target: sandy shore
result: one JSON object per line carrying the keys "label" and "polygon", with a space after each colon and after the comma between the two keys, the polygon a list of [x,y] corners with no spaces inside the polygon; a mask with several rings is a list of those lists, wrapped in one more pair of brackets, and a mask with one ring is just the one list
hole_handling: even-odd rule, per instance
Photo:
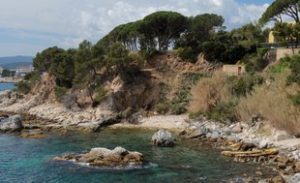
{"label": "sandy shore", "polygon": [[188,115],[166,115],[162,116],[158,116],[144,117],[139,120],[139,123],[135,124],[127,123],[121,123],[110,126],[109,128],[133,128],[152,129],[165,129],[173,131],[180,131],[184,130],[189,127],[190,124],[188,123],[189,117],[188,119]]}

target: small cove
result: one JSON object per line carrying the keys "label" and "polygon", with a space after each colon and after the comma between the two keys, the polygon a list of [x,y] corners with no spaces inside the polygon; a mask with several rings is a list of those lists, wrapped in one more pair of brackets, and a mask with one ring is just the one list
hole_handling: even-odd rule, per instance
{"label": "small cove", "polygon": [[[1,182],[29,182],[51,182],[55,183],[72,182],[99,182],[103,183],[118,182],[220,182],[226,182],[235,178],[238,178],[245,174],[249,176],[254,176],[257,170],[257,166],[252,164],[236,163],[229,158],[221,156],[219,152],[209,147],[201,146],[195,141],[184,142],[179,140],[177,146],[173,148],[159,148],[151,146],[150,141],[153,131],[126,129],[107,129],[99,133],[93,134],[84,134],[74,133],[62,136],[52,135],[43,139],[27,139],[12,135],[0,134],[0,178]],[[69,163],[60,163],[50,160],[55,156],[68,152],[80,152],[89,150],[94,147],[100,147],[113,148],[117,146],[121,146],[129,150],[142,152],[147,160],[153,164],[145,169],[125,170],[105,170],[90,168]]]}

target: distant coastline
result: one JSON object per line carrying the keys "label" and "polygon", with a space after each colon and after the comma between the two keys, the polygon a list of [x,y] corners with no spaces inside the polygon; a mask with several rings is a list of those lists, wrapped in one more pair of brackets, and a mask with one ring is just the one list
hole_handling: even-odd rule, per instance
{"label": "distant coastline", "polygon": [[9,77],[1,78],[0,76],[0,83],[17,83],[21,81],[23,79],[21,78],[17,78]]}

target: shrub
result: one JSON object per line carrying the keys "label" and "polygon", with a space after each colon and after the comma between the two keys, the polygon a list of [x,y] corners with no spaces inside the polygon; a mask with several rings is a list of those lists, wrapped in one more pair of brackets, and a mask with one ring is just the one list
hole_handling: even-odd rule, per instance
{"label": "shrub", "polygon": [[182,88],[176,95],[172,100],[171,103],[171,110],[172,114],[176,114],[177,115],[185,113],[187,111],[186,107],[189,101],[190,97],[190,93],[188,89]]}
{"label": "shrub", "polygon": [[238,78],[233,78],[232,81],[232,91],[233,95],[234,95],[238,97],[242,96],[246,96],[248,94],[253,90],[254,86],[263,84],[264,80],[265,79],[261,76],[257,75],[249,75],[251,74]]}
{"label": "shrub", "polygon": [[36,72],[31,72],[27,74],[26,74],[23,81],[21,81],[15,85],[18,87],[16,88],[17,92],[24,94],[28,94],[31,90],[34,85],[40,80],[40,75]]}
{"label": "shrub", "polygon": [[246,121],[256,116],[261,116],[266,119],[270,121],[277,127],[281,129],[286,130],[292,134],[296,135],[300,135],[300,108],[297,106],[295,106],[288,96],[296,95],[295,91],[299,91],[299,86],[295,85],[287,86],[286,83],[286,79],[290,72],[284,72],[271,76],[275,79],[270,80],[266,83],[260,86],[256,87],[252,93],[246,97],[241,98],[239,103],[236,107],[236,112],[240,119]]}
{"label": "shrub", "polygon": [[297,55],[295,56],[291,59],[290,66],[291,73],[289,77],[288,78],[288,83],[290,83],[294,82],[300,85],[300,55]]}
{"label": "shrub", "polygon": [[207,75],[206,74],[200,73],[184,73],[182,77],[180,82],[180,88],[175,97],[171,100],[170,105],[171,103],[170,109],[172,114],[174,114],[179,115],[187,112],[187,107],[191,98],[191,94],[190,91],[193,86],[203,77]]}
{"label": "shrub", "polygon": [[95,90],[95,100],[94,98],[95,102],[99,103],[106,97],[107,93],[107,92],[104,87],[100,86],[101,87],[97,87]]}
{"label": "shrub", "polygon": [[32,83],[35,83],[40,80],[40,74],[37,72],[33,71],[33,72],[28,73],[24,76],[24,80],[29,81]]}
{"label": "shrub", "polygon": [[189,106],[189,112],[193,113],[204,112],[202,113],[210,112],[212,111],[214,107],[216,107],[218,103],[222,102],[226,103],[230,101],[233,97],[229,87],[228,86],[226,82],[227,80],[227,76],[220,72],[216,72],[212,77],[206,78],[201,79],[195,87],[193,87],[191,91],[192,95],[192,99]]}
{"label": "shrub", "polygon": [[169,112],[171,104],[170,106],[170,103],[168,101],[164,101],[159,103],[155,106],[155,111],[159,113],[160,114],[167,114]]}
{"label": "shrub", "polygon": [[237,117],[235,113],[235,109],[236,103],[231,101],[227,103],[223,102],[218,103],[210,112],[206,114],[209,118],[217,121],[224,122],[232,122],[237,121]]}
{"label": "shrub", "polygon": [[197,52],[193,49],[190,47],[187,47],[183,48],[178,48],[176,51],[176,55],[178,56],[185,61],[190,61],[188,62],[195,63],[197,60],[198,52]]}
{"label": "shrub", "polygon": [[65,96],[67,92],[67,88],[56,86],[55,89],[55,94],[56,98],[58,101],[62,101],[64,94]]}
{"label": "shrub", "polygon": [[296,106],[300,106],[300,92],[296,93],[298,94],[292,96],[291,98],[294,105]]}
{"label": "shrub", "polygon": [[263,84],[264,80],[262,76],[256,75],[246,75],[241,77],[233,76],[228,76],[220,72],[216,72],[212,77],[202,79],[198,83],[192,90],[192,99],[190,103],[189,110],[192,117],[198,117],[195,115],[204,115],[211,119],[223,122],[229,121],[233,122],[237,120],[237,116],[235,110],[235,106],[238,104],[239,98],[251,94],[255,86]]}
{"label": "shrub", "polygon": [[242,62],[246,64],[246,71],[249,73],[255,73],[257,71],[261,72],[262,71],[269,65],[269,61],[265,56],[269,49],[265,48],[256,48],[257,52],[256,52],[252,54],[246,55],[242,60]]}
{"label": "shrub", "polygon": [[274,74],[279,73],[281,73],[285,71],[285,70],[289,68],[289,64],[285,62],[283,62],[281,63],[271,67],[269,70],[270,72]]}
{"label": "shrub", "polygon": [[31,90],[31,86],[29,82],[27,81],[21,81],[16,84],[17,88],[17,92],[24,94],[28,94]]}

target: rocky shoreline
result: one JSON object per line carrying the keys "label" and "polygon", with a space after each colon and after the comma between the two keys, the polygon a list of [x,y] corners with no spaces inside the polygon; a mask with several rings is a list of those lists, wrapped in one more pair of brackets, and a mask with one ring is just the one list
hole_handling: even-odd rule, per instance
{"label": "rocky shoreline", "polygon": [[[133,128],[154,129],[158,129],[162,128],[170,130],[177,134],[181,138],[192,140],[203,141],[211,145],[221,151],[223,155],[232,157],[234,161],[243,162],[252,162],[271,167],[276,171],[278,175],[269,179],[261,180],[260,183],[267,182],[271,182],[279,183],[281,182],[296,183],[300,182],[300,139],[297,138],[290,135],[284,131],[278,130],[271,125],[268,121],[257,121],[251,124],[247,123],[228,124],[228,125],[204,119],[198,120],[191,120],[186,116],[154,116],[152,117],[142,119],[140,124],[136,125],[125,123],[111,126],[110,128]],[[160,125],[156,125],[161,121]]]}
{"label": "rocky shoreline", "polygon": [[[22,125],[24,130],[20,130],[21,137],[36,138],[42,138],[45,136],[44,132],[55,130],[61,132],[76,130],[77,131],[96,132],[106,127],[113,128],[134,128],[157,129],[166,129],[172,131],[180,138],[191,140],[198,140],[213,144],[216,149],[233,153],[229,155],[236,161],[243,162],[255,162],[263,165],[270,166],[278,173],[278,176],[263,181],[268,182],[286,182],[295,183],[300,181],[300,144],[299,139],[291,136],[285,132],[277,130],[271,126],[267,121],[259,121],[252,124],[246,123],[239,123],[227,125],[207,120],[190,120],[187,115],[177,116],[160,116],[144,117],[140,116],[138,119],[139,122],[134,124],[126,123],[119,123],[116,117],[104,119],[98,122],[84,122],[73,125],[69,125],[65,126],[61,125],[59,121],[54,121],[28,114],[22,112]],[[0,115],[4,118],[13,117],[17,113],[9,112],[1,112]],[[241,153],[244,156],[239,156],[231,155]],[[249,155],[254,156],[249,158]]]}

